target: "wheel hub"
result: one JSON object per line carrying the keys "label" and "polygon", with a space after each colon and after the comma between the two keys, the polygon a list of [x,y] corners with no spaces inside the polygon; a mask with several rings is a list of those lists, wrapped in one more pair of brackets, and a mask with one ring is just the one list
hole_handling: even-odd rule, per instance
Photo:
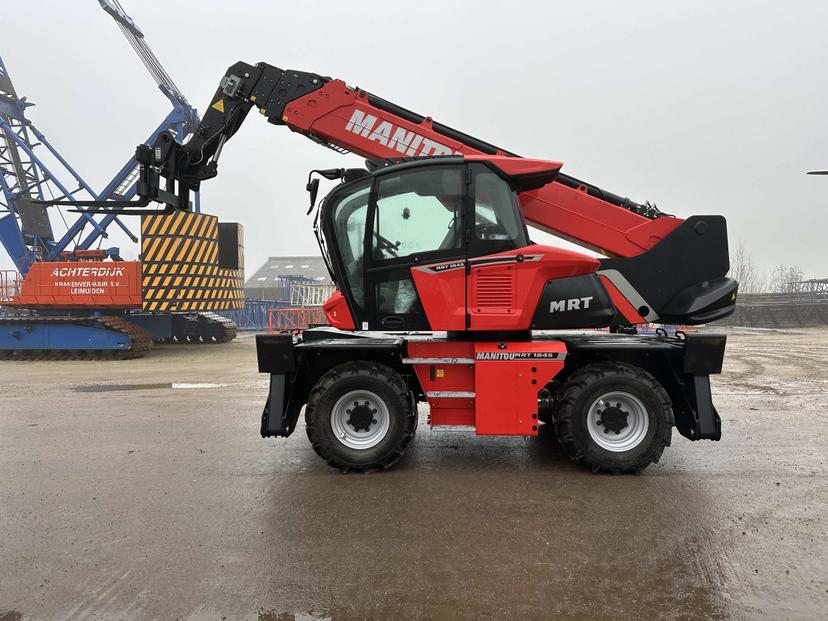
{"label": "wheel hub", "polygon": [[355,431],[370,431],[371,426],[377,422],[373,415],[377,412],[376,408],[371,408],[368,400],[361,403],[354,401],[352,408],[346,410],[346,413],[350,415],[346,423],[352,426]]}
{"label": "wheel hub", "polygon": [[388,407],[382,398],[374,392],[364,389],[357,389],[349,392],[339,398],[331,410],[330,421],[332,433],[336,439],[348,448],[360,450],[368,449],[380,443],[387,434],[390,427],[390,413]]}
{"label": "wheel hub", "polygon": [[612,432],[619,435],[621,431],[628,426],[628,413],[621,408],[621,403],[614,406],[611,405],[603,410],[596,411],[600,417],[599,423],[604,427],[606,433]]}
{"label": "wheel hub", "polygon": [[592,440],[600,447],[611,452],[623,452],[631,450],[640,445],[646,438],[649,426],[649,414],[646,407],[641,399],[628,392],[620,390],[614,390],[605,393],[594,400],[588,410],[585,422],[587,430]]}

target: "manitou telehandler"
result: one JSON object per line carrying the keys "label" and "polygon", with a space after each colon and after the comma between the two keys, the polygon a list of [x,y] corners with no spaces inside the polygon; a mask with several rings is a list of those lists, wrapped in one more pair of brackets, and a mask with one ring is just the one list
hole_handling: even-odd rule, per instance
{"label": "manitou telehandler", "polygon": [[[564,174],[559,162],[525,159],[335,79],[315,74],[239,62],[228,69],[192,140],[183,145],[166,133],[151,146],[138,146],[140,201],[118,206],[164,204],[167,211],[186,210],[201,181],[215,176],[221,150],[254,105],[272,124],[283,125],[328,147],[367,158],[366,168],[311,171],[308,185],[313,209],[320,176],[342,182],[319,204],[313,226],[337,290],[324,306],[329,326],[308,329],[301,335],[260,335],[257,340],[259,371],[270,374],[270,389],[261,424],[262,436],[290,436],[304,406],[307,433],[318,454],[338,469],[363,471],[389,467],[402,456],[417,429],[417,403],[428,402],[430,426],[464,426],[481,435],[537,436],[540,422],[552,424],[566,454],[595,471],[638,471],[657,460],[670,442],[673,425],[689,440],[720,439],[720,420],[711,398],[709,374],[721,371],[726,337],[712,333],[635,335],[635,326],[643,323],[702,324],[732,313],[738,284],[726,277],[729,267],[725,219],[719,216],[672,217]],[[596,250],[607,258],[600,259],[531,242],[526,223]],[[610,328],[605,332],[556,332],[584,328]]]}

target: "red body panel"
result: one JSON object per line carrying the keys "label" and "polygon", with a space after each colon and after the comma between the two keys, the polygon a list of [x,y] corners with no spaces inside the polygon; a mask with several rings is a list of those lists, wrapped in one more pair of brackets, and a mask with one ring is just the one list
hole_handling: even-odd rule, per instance
{"label": "red body panel", "polygon": [[[342,80],[332,80],[322,87],[288,104],[281,119],[293,130],[333,144],[370,159],[454,154],[483,155],[481,151],[434,131],[430,117],[416,123],[371,105],[365,92],[349,88]],[[553,182],[540,189],[521,193],[521,200],[526,220],[534,226],[612,256],[628,257],[638,255],[654,245],[684,220],[678,218],[662,217],[652,220],[587,194],[585,188],[577,189]]]}
{"label": "red body panel", "polygon": [[[474,364],[463,364],[425,363],[414,365],[420,383],[427,396],[430,409],[429,421],[431,426],[475,426],[475,397],[434,397],[427,394],[437,392],[456,392],[473,393],[475,383]],[[474,343],[454,341],[423,341],[409,340],[408,345],[408,355],[414,359],[452,359],[474,361]]]}
{"label": "red body panel", "polygon": [[[475,344],[475,426],[477,435],[519,435],[534,436],[538,434],[538,392],[563,369],[566,347],[562,342],[513,342],[507,343],[485,342]],[[548,355],[549,359],[522,359],[512,358],[513,354]],[[481,359],[488,355],[493,359]]]}
{"label": "red body panel", "polygon": [[340,291],[336,290],[324,304],[323,308],[327,320],[330,325],[336,328],[344,330],[354,330],[355,326],[354,321],[344,297]]}
{"label": "red body panel", "polygon": [[478,435],[538,435],[537,411],[539,391],[562,370],[566,353],[565,345],[560,342],[491,342],[425,341],[409,340],[408,353],[429,403],[431,426],[474,426]]}
{"label": "red body panel", "polygon": [[13,306],[36,309],[41,308],[96,308],[117,309],[140,308],[142,301],[142,272],[141,263],[136,261],[106,262],[82,261],[84,262],[37,262],[33,264],[22,283],[20,296],[13,299]]}
{"label": "red body panel", "polygon": [[[470,330],[529,330],[545,283],[549,280],[594,273],[600,265],[598,260],[580,253],[550,246],[531,245],[521,249],[471,260],[471,273],[468,281]],[[498,263],[489,261],[496,257],[520,257],[525,259],[520,261]]]}
{"label": "red body panel", "polygon": [[467,161],[478,161],[487,162],[492,164],[509,176],[534,176],[543,173],[556,173],[563,165],[563,163],[550,161],[515,157],[511,156],[473,155],[468,155],[463,158]]}
{"label": "red body panel", "polygon": [[461,331],[466,329],[466,277],[465,260],[444,262],[427,266],[411,268],[412,277],[430,325],[435,330]]}
{"label": "red body panel", "polygon": [[545,283],[549,280],[593,273],[599,268],[598,260],[573,251],[541,245],[531,245],[520,249],[469,260],[470,272],[467,279],[464,261],[452,261],[412,268],[412,276],[432,330],[466,330],[465,308],[468,303],[469,330],[529,330]]}

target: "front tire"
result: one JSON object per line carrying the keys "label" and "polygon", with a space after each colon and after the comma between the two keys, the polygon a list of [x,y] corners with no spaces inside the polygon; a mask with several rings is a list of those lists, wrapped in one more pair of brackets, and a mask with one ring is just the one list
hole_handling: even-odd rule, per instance
{"label": "front tire", "polygon": [[665,447],[670,445],[674,419],[671,402],[663,387],[647,371],[629,364],[616,362],[601,362],[586,366],[573,374],[564,385],[557,400],[553,415],[556,434],[564,450],[573,461],[589,467],[595,472],[639,472],[660,458]]}
{"label": "front tire", "polygon": [[416,402],[405,381],[391,367],[372,361],[354,361],[338,365],[325,373],[319,380],[309,395],[305,416],[307,434],[315,451],[330,465],[346,472],[352,470],[363,472],[390,467],[401,458],[414,435],[417,423]]}

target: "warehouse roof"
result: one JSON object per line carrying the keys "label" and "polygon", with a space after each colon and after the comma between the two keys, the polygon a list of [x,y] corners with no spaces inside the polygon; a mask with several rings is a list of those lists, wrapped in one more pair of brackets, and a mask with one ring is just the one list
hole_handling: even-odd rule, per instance
{"label": "warehouse roof", "polygon": [[330,283],[330,276],[321,256],[294,256],[292,257],[269,257],[266,263],[259,268],[246,282],[246,288],[266,288],[273,287],[279,279],[292,278],[310,280],[325,284]]}

